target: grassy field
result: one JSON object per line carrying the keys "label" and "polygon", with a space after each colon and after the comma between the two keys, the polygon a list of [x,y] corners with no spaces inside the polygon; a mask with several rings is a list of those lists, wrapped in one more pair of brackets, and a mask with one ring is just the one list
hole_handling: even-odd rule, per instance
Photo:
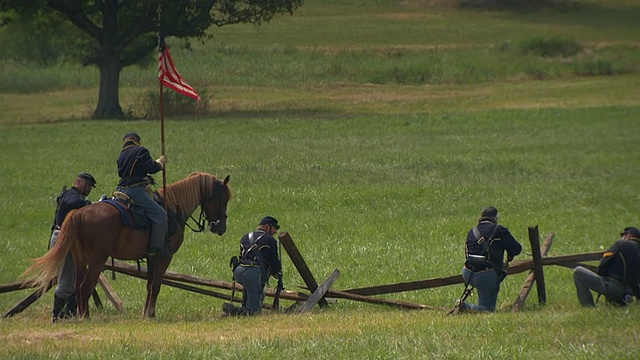
{"label": "grassy field", "polygon": [[[210,93],[209,111],[198,116],[176,116],[165,119],[169,183],[198,170],[230,177],[235,196],[229,207],[229,231],[223,236],[189,233],[170,270],[213,279],[230,280],[228,258],[235,254],[240,236],[266,214],[274,215],[291,235],[319,282],[337,268],[342,272],[334,289],[370,286],[459,274],[463,259],[463,240],[484,205],[499,207],[502,221],[523,244],[522,260],[530,256],[527,227],[539,225],[541,235],[556,233],[550,256],[595,251],[608,247],[626,225],[640,226],[638,186],[640,117],[637,35],[640,25],[631,20],[640,10],[632,1],[578,2],[572,12],[549,9],[528,12],[480,11],[427,1],[312,1],[291,17],[281,17],[259,28],[244,26],[216,29],[213,41],[195,46],[191,54],[175,45],[174,60],[186,79]],[[622,309],[601,304],[595,311],[579,308],[569,268],[546,267],[548,304],[538,306],[534,289],[522,313],[509,311],[527,274],[514,275],[505,279],[495,315],[446,317],[462,285],[387,295],[391,298],[431,305],[436,310],[408,311],[341,300],[327,308],[304,315],[269,314],[255,319],[221,319],[222,301],[163,286],[156,320],[143,320],[144,283],[121,275],[111,282],[128,311],[121,315],[109,303],[102,311],[93,310],[91,320],[50,325],[51,292],[18,316],[0,320],[0,358],[23,359],[68,358],[237,359],[241,358],[480,359],[600,358],[623,359],[639,358],[638,304]],[[99,182],[90,199],[113,192],[117,179],[115,164],[123,133],[136,129],[154,156],[160,153],[159,120],[88,121],[97,96],[94,71],[67,66],[61,71],[6,62],[0,73],[4,83],[31,69],[33,83],[14,92],[0,87],[0,163],[0,284],[16,281],[31,259],[45,253],[57,194],[79,171],[90,171]],[[519,45],[535,37],[573,38],[587,49],[574,56],[547,58],[519,53]],[[120,100],[125,108],[136,108],[145,92],[156,89],[152,68],[125,70]],[[575,69],[603,56],[616,72],[588,76]],[[285,286],[292,291],[304,283],[285,254]],[[27,295],[27,290],[0,294],[0,311],[6,312]],[[425,75],[420,82],[399,75]]]}

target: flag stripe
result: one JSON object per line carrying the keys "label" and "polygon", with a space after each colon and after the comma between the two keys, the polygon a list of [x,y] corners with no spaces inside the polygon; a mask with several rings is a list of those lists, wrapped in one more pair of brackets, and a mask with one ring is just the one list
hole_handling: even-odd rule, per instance
{"label": "flag stripe", "polygon": [[168,47],[166,47],[162,52],[161,50],[159,57],[158,76],[163,85],[168,87],[184,95],[197,100],[201,100],[195,89],[187,83],[185,79],[179,74],[170,55]]}

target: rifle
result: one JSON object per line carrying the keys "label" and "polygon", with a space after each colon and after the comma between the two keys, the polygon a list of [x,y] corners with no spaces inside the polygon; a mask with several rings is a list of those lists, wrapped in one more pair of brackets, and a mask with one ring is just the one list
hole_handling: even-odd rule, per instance
{"label": "rifle", "polygon": [[234,301],[235,294],[236,288],[236,281],[234,273],[235,270],[239,264],[239,260],[237,256],[233,256],[230,260],[230,264],[229,264],[232,270],[232,288],[231,298],[230,300],[232,304]]}
{"label": "rifle", "polygon": [[274,297],[272,308],[276,311],[279,310],[279,300],[281,292],[284,289],[283,280],[282,264],[281,257],[281,244],[282,243],[278,242],[278,258],[280,262],[281,266],[281,270],[280,275],[278,279],[276,290]]}
{"label": "rifle", "polygon": [[[461,295],[456,301],[453,309],[448,312],[447,315],[455,315],[459,314],[462,310],[461,309],[462,306],[464,306],[463,304],[468,297],[471,296],[474,288],[471,284],[470,286],[470,281],[466,282],[465,283],[465,287]],[[473,274],[473,272],[471,276],[472,278]]]}
{"label": "rifle", "polygon": [[275,311],[279,310],[279,302],[280,294],[284,287],[282,278],[282,274],[280,274],[277,285],[273,303],[272,307]]}
{"label": "rifle", "polygon": [[62,198],[67,191],[67,187],[68,186],[64,185],[61,192],[56,199],[56,210],[54,214],[53,225],[52,223],[51,231],[49,237],[48,245],[47,250],[51,250],[51,240],[50,240],[55,230],[56,224],[56,220],[58,212],[60,208],[60,202]]}

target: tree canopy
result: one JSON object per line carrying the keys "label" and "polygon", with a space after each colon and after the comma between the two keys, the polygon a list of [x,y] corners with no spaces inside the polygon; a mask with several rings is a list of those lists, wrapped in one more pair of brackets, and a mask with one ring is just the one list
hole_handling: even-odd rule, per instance
{"label": "tree canopy", "polygon": [[[291,14],[302,5],[304,0],[48,0],[5,0],[0,3],[0,10],[5,14],[12,12],[21,16],[44,18],[54,18],[71,24],[78,30],[80,35],[69,39],[67,49],[73,53],[73,57],[86,66],[98,66],[100,78],[98,103],[93,115],[95,119],[122,118],[124,114],[119,102],[119,76],[123,68],[141,62],[157,49],[158,41],[159,19],[163,36],[186,37],[202,37],[212,25],[221,26],[242,23],[260,24],[271,20],[275,15],[287,13]],[[3,16],[0,20],[0,24],[11,22],[11,17]]]}

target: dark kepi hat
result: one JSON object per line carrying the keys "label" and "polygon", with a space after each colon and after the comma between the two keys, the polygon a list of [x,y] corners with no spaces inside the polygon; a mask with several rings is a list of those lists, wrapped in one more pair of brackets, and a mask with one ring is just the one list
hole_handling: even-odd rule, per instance
{"label": "dark kepi hat", "polygon": [[635,237],[638,238],[640,238],[640,231],[638,228],[634,227],[626,227],[621,234],[621,236],[624,236],[626,234],[630,234]]}
{"label": "dark kepi hat", "polygon": [[136,141],[136,142],[140,142],[140,136],[135,132],[129,132],[125,134],[123,138],[123,142],[126,142],[127,139],[132,139]]}
{"label": "dark kepi hat", "polygon": [[280,227],[278,224],[278,220],[273,217],[269,216],[266,216],[260,221],[259,225],[270,225],[276,228],[277,229],[281,228]]}
{"label": "dark kepi hat", "polygon": [[484,218],[497,219],[498,215],[498,211],[497,208],[490,206],[484,208],[481,213],[481,219]]}
{"label": "dark kepi hat", "polygon": [[78,173],[77,177],[86,181],[90,182],[95,189],[96,182],[95,178],[90,174],[87,172],[83,172],[79,174]]}

